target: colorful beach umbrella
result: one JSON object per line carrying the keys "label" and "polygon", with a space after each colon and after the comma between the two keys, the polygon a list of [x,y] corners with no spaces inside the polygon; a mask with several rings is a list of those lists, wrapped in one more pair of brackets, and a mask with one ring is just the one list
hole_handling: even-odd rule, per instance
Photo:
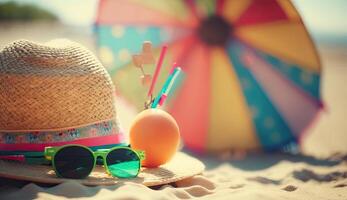
{"label": "colorful beach umbrella", "polygon": [[[142,41],[151,41],[157,54],[163,44],[168,44],[169,51],[159,83],[166,77],[172,61],[176,61],[185,73],[185,78],[176,86],[175,93],[170,98],[166,108],[176,119],[180,127],[183,140],[187,147],[197,151],[216,151],[230,149],[251,149],[262,148],[268,150],[278,149],[299,139],[320,110],[322,106],[320,95],[320,79],[321,65],[314,46],[297,11],[291,2],[287,0],[182,0],[166,1],[144,0],[100,0],[96,26],[100,57],[110,72],[120,94],[139,108],[143,108],[147,90],[137,81],[139,74],[131,62],[131,54],[141,52]],[[153,73],[153,66],[147,66],[146,71]]]}

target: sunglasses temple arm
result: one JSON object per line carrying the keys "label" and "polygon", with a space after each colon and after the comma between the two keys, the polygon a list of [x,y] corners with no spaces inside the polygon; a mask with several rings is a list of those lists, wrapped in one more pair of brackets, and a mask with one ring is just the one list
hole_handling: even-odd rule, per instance
{"label": "sunglasses temple arm", "polygon": [[29,164],[42,165],[49,165],[51,164],[51,160],[46,159],[48,158],[38,157],[25,157],[25,163]]}
{"label": "sunglasses temple arm", "polygon": [[136,153],[139,155],[140,159],[140,160],[144,160],[145,158],[145,152],[140,150],[136,150]]}
{"label": "sunglasses temple arm", "polygon": [[53,157],[56,152],[56,148],[52,147],[45,147],[44,154],[45,158],[48,160],[52,160]]}

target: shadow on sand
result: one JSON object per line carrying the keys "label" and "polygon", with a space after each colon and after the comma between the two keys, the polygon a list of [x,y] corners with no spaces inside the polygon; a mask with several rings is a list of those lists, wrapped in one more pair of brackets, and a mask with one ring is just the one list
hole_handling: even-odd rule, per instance
{"label": "shadow on sand", "polygon": [[187,153],[200,159],[206,166],[207,170],[213,169],[217,167],[223,163],[230,163],[234,167],[244,170],[249,171],[253,171],[265,169],[270,167],[282,161],[287,161],[295,163],[302,162],[310,165],[319,166],[333,166],[337,165],[345,159],[322,159],[316,158],[312,156],[306,155],[281,152],[264,153],[264,152],[251,153],[247,153],[244,157],[235,159],[231,158],[229,159],[222,159],[217,155],[199,155],[187,150],[183,150]]}

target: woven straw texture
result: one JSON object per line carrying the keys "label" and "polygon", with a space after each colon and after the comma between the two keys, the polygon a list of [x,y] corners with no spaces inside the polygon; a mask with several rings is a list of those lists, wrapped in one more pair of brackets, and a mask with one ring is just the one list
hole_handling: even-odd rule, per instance
{"label": "woven straw texture", "polygon": [[12,43],[0,51],[0,130],[34,130],[61,129],[89,124],[100,121],[116,118],[115,97],[115,89],[110,77],[105,69],[93,54],[83,47],[77,44],[67,40],[56,40],[43,44],[39,44],[24,40],[20,40]]}
{"label": "woven straw texture", "polygon": [[[137,178],[129,179],[122,179],[114,178],[106,173],[104,168],[100,166],[97,166],[88,178],[75,180],[85,185],[112,185],[124,182],[129,182],[129,181],[142,184],[148,186],[160,185],[178,181],[202,173],[205,167],[200,161],[183,153],[178,152],[171,161],[157,168],[143,168]],[[0,176],[15,179],[46,183],[56,184],[71,180],[72,179],[57,178],[51,166],[35,165],[24,164],[14,161],[10,161],[0,160]]]}

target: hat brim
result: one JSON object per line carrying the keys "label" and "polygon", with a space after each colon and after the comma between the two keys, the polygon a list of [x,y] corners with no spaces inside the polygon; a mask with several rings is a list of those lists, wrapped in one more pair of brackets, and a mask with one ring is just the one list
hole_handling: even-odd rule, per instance
{"label": "hat brim", "polygon": [[[165,184],[175,182],[202,173],[205,167],[202,162],[182,152],[178,152],[168,163],[156,168],[143,168],[139,174],[138,177],[130,179],[123,179],[115,178],[106,173],[104,168],[101,166],[96,166],[92,173],[86,179],[76,179],[76,181],[81,183],[81,184],[94,186],[99,185],[114,185],[119,183],[130,182],[139,183],[148,186],[152,186]],[[51,166],[37,165],[24,164],[20,162],[14,161],[0,160],[0,177],[44,183],[55,184],[63,183],[72,179],[57,178]]]}

